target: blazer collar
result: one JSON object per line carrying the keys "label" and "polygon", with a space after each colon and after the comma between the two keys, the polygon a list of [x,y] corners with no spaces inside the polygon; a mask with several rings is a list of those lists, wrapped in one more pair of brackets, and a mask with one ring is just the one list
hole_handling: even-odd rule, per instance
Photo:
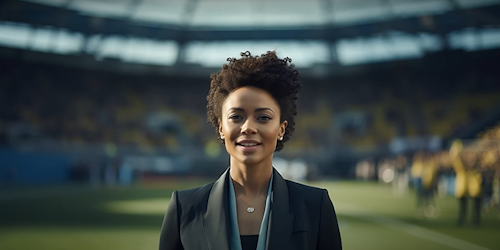
{"label": "blazer collar", "polygon": [[288,185],[280,174],[273,168],[274,175],[273,186],[273,190],[270,219],[269,222],[270,230],[268,230],[268,241],[267,250],[289,249],[293,248],[290,245],[295,215],[290,211]]}
{"label": "blazer collar", "polygon": [[[229,169],[228,168],[214,184],[210,192],[207,204],[207,208],[204,217],[204,228],[209,250],[229,250],[229,232],[229,219],[227,194],[228,194]],[[273,187],[271,201],[271,206],[267,244],[267,250],[291,249],[290,243],[294,225],[294,214],[290,211],[288,185],[281,175],[273,168],[274,177],[273,180]]]}
{"label": "blazer collar", "polygon": [[204,229],[209,250],[229,250],[229,239],[228,235],[230,231],[229,230],[228,201],[227,196],[228,190],[229,170],[228,168],[214,184],[211,190],[208,198],[207,207],[204,217]]}

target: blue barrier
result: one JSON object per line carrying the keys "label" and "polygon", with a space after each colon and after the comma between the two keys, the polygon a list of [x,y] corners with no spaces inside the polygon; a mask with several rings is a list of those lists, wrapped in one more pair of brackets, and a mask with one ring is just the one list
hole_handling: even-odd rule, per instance
{"label": "blue barrier", "polygon": [[69,180],[70,166],[68,158],[62,155],[20,151],[9,149],[0,149],[0,185],[22,185],[45,184],[52,184],[65,182]]}

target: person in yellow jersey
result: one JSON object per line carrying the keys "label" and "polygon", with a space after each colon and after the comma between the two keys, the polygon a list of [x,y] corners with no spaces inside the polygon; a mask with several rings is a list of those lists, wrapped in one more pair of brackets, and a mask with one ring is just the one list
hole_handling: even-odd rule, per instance
{"label": "person in yellow jersey", "polygon": [[437,217],[437,209],[434,198],[437,182],[437,166],[435,161],[435,157],[430,152],[426,153],[422,163],[422,167],[421,176],[422,180],[423,202],[423,213],[426,218],[433,218]]}
{"label": "person in yellow jersey", "polygon": [[467,211],[467,201],[470,196],[474,201],[474,209],[472,221],[476,226],[480,225],[481,201],[481,186],[482,178],[481,173],[477,167],[477,157],[476,152],[463,150],[463,145],[461,141],[454,141],[450,149],[450,155],[452,162],[452,164],[456,174],[456,179],[455,194],[459,201],[459,206],[458,225],[461,226],[465,223]]}

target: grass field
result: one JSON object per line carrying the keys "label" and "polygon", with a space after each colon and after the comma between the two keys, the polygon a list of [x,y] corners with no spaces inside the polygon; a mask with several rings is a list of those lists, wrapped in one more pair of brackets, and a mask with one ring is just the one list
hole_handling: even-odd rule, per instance
{"label": "grass field", "polygon": [[[8,189],[0,189],[0,250],[30,249],[53,250],[105,250],[134,250],[157,249],[159,232],[162,220],[171,192],[176,189],[184,189],[205,183],[205,181],[195,181],[177,180],[158,186],[126,188],[107,188],[95,189],[79,187],[64,187]],[[445,250],[450,249],[473,250],[500,249],[500,220],[498,211],[483,212],[483,224],[478,228],[468,224],[463,227],[456,227],[457,203],[453,197],[446,197],[438,200],[440,217],[430,220],[419,220],[415,218],[415,201],[414,195],[394,196],[390,187],[373,183],[340,182],[319,182],[310,184],[328,189],[337,211],[342,235],[344,249],[352,250],[365,249],[410,249]]]}

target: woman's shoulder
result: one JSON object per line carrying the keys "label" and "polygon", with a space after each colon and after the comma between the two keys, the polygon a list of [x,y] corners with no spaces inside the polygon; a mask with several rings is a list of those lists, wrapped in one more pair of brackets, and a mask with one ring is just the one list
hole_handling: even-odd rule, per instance
{"label": "woman's shoulder", "polygon": [[189,189],[175,191],[177,198],[178,202],[182,204],[191,203],[197,201],[201,201],[208,197],[211,189],[214,184],[214,182],[213,182],[201,186]]}
{"label": "woman's shoulder", "polygon": [[289,187],[301,189],[306,190],[312,192],[322,192],[326,190],[327,189],[312,186],[301,183],[296,182],[291,180],[285,179],[286,182]]}
{"label": "woman's shoulder", "polygon": [[311,211],[317,211],[317,209],[321,208],[324,202],[329,199],[329,195],[326,189],[320,188],[299,183],[292,181],[287,180],[288,191],[289,201],[292,206],[298,207],[302,207],[310,210]]}
{"label": "woman's shoulder", "polygon": [[326,191],[326,189],[321,188],[307,185],[289,180],[286,180],[286,181],[288,187],[289,193],[294,194],[301,194],[305,197],[314,198],[322,197],[322,196]]}

